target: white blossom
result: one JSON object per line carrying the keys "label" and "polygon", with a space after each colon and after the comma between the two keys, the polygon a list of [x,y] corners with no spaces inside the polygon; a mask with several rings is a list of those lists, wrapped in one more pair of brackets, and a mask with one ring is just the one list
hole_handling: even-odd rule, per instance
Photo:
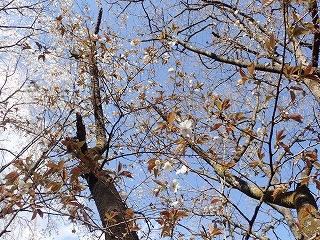
{"label": "white blossom", "polygon": [[122,200],[126,200],[128,196],[128,195],[125,191],[121,189],[119,192],[119,194]]}
{"label": "white blossom", "polygon": [[237,82],[237,86],[241,86],[245,84],[246,80],[245,78],[240,78]]}
{"label": "white blossom", "polygon": [[147,55],[144,55],[143,59],[143,63],[146,64],[147,64],[151,61],[151,57],[150,56],[146,54]]}
{"label": "white blossom", "polygon": [[169,41],[168,44],[170,47],[174,47],[175,46],[177,42],[175,41]]}
{"label": "white blossom", "polygon": [[180,190],[181,186],[178,182],[177,179],[173,179],[170,187],[170,190],[176,193],[178,190],[179,188]]}
{"label": "white blossom", "polygon": [[171,205],[174,206],[172,207],[176,209],[177,208],[180,206],[183,206],[184,202],[183,199],[179,199],[179,200],[172,202]]}
{"label": "white blossom", "polygon": [[94,40],[98,40],[99,36],[96,34],[92,34],[93,41]]}
{"label": "white blossom", "polygon": [[159,169],[160,165],[161,165],[161,161],[157,159],[156,161],[155,159],[155,166],[156,164],[155,168],[158,169]]}
{"label": "white blossom", "polygon": [[210,205],[208,210],[210,211],[208,212],[211,212],[215,210],[215,207],[212,205]]}
{"label": "white blossom", "polygon": [[168,72],[171,74],[175,72],[175,69],[171,67],[171,68],[168,69]]}
{"label": "white blossom", "polygon": [[256,132],[259,137],[263,137],[268,135],[267,130],[264,128],[258,128]]}
{"label": "white blossom", "polygon": [[220,136],[214,136],[213,139],[214,142],[218,141],[219,139],[220,141]]}
{"label": "white blossom", "polygon": [[184,164],[180,169],[176,171],[177,176],[179,174],[186,174],[188,171],[188,169]]}
{"label": "white blossom", "polygon": [[25,195],[29,190],[31,184],[29,183],[27,183],[23,180],[19,179],[18,187],[19,191],[20,196],[21,195]]}
{"label": "white blossom", "polygon": [[170,59],[170,55],[168,53],[164,53],[162,57],[163,57],[163,59],[167,61],[168,60]]}
{"label": "white blossom", "polygon": [[153,191],[153,195],[154,194],[157,196],[159,194],[160,190],[159,188],[155,188]]}
{"label": "white blossom", "polygon": [[173,167],[172,168],[172,164],[168,161],[166,162],[165,163],[163,167],[164,172],[166,173],[171,171]]}
{"label": "white blossom", "polygon": [[179,207],[179,201],[175,201],[171,203],[172,207],[175,208],[175,209]]}
{"label": "white blossom", "polygon": [[187,137],[191,137],[192,133],[192,129],[191,128],[192,124],[191,120],[186,120],[182,122],[179,125],[180,131],[182,135],[182,136]]}
{"label": "white blossom", "polygon": [[257,96],[261,95],[260,94],[257,90],[253,90],[252,93],[252,95]]}
{"label": "white blossom", "polygon": [[24,180],[19,179],[18,185],[18,189],[20,189],[20,190],[24,187],[25,183]]}

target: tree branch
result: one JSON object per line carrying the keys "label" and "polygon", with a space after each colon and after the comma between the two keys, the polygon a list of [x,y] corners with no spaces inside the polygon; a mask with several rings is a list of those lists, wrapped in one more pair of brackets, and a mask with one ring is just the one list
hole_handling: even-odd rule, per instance
{"label": "tree branch", "polygon": [[310,4],[312,18],[312,22],[315,28],[313,44],[312,49],[312,66],[314,67],[318,67],[319,55],[320,39],[320,35],[319,16],[318,14],[319,10],[317,4],[317,0],[312,0]]}
{"label": "tree branch", "polygon": [[[89,62],[90,66],[91,83],[92,95],[91,100],[94,111],[95,127],[96,144],[93,149],[97,154],[102,155],[105,151],[107,147],[107,140],[104,121],[104,117],[101,98],[100,89],[99,73],[98,64],[96,57],[96,39],[94,38],[92,42],[90,58]],[[102,15],[102,7],[100,9],[95,30],[95,34],[99,33]]]}
{"label": "tree branch", "polygon": [[[191,51],[210,58],[219,62],[224,63],[230,64],[236,66],[245,68],[251,65],[253,63],[251,62],[246,62],[241,60],[229,58],[219,55],[216,54],[206,50],[195,47],[184,41],[180,39],[171,37],[172,36],[168,36],[169,39],[173,39],[179,44],[187,49]],[[257,64],[255,67],[256,71],[257,70],[274,73],[280,73],[281,71],[281,67],[272,66],[268,66],[261,64]]]}
{"label": "tree branch", "polygon": [[[316,202],[309,189],[305,184],[301,184],[293,191],[275,193],[273,189],[262,190],[263,188],[256,186],[245,181],[231,173],[228,167],[219,163],[219,158],[217,154],[210,155],[193,142],[190,138],[183,137],[189,148],[191,148],[195,153],[212,167],[217,175],[223,179],[233,188],[238,190],[252,198],[266,203],[275,204],[283,207],[296,209],[300,226],[303,232],[304,236],[310,238],[318,235],[320,227],[320,213],[319,215]],[[155,110],[164,121],[168,122],[167,118],[157,106],[149,102],[154,110]],[[313,166],[306,166],[303,174],[310,174],[311,168]]]}
{"label": "tree branch", "polygon": [[95,29],[95,32],[93,33],[98,34],[99,33],[102,16],[103,10],[104,9],[100,8],[97,21]]}
{"label": "tree branch", "polygon": [[87,150],[86,135],[85,125],[83,123],[82,117],[80,113],[76,113],[76,129],[77,127],[76,135],[77,133],[77,138],[80,142],[82,141],[86,142],[81,146],[81,152],[85,154]]}
{"label": "tree branch", "polygon": [[[179,44],[187,49],[200,55],[201,55],[205,56],[222,63],[225,63],[242,68],[246,68],[252,64],[252,62],[248,62],[241,60],[225,57],[200,48],[195,47],[184,41],[175,37],[173,37],[169,35],[165,36],[171,40],[175,41]],[[318,68],[313,68],[313,72],[317,77],[317,79],[307,78],[309,77],[304,77],[303,76],[302,81],[308,88],[312,93],[318,103],[320,103],[320,69]],[[256,64],[255,69],[260,71],[280,74],[282,70],[282,68],[280,64],[273,66],[267,66],[263,64]]]}
{"label": "tree branch", "polygon": [[[223,165],[218,162],[218,155],[213,155],[211,156],[202,149],[197,145],[189,138],[183,137],[189,147],[201,158],[211,166],[212,166],[217,175],[224,179],[231,187],[237,189],[252,198],[259,200],[263,197],[265,203],[266,202],[275,204],[289,208],[295,208],[293,201],[293,191],[279,193],[275,198],[274,194],[274,190],[270,190],[270,189],[265,192],[262,190],[263,188],[253,185],[232,174],[227,167]],[[160,116],[164,121],[168,122],[168,119],[156,105],[150,103],[152,107]]]}

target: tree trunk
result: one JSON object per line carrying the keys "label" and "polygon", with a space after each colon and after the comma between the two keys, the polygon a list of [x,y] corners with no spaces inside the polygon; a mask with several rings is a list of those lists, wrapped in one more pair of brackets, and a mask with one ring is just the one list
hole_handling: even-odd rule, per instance
{"label": "tree trunk", "polygon": [[[103,108],[101,100],[98,62],[96,58],[96,40],[92,40],[90,49],[91,55],[89,61],[91,80],[91,87],[92,93],[91,97],[93,110],[94,110],[95,128],[95,139],[96,137],[95,147],[91,149],[87,149],[87,144],[85,144],[81,147],[81,151],[90,163],[97,166],[90,170],[90,173],[84,174],[84,176],[88,183],[91,194],[94,200],[100,216],[103,226],[106,230],[105,237],[106,240],[116,239],[131,240],[137,240],[138,238],[136,232],[132,231],[132,227],[135,225],[134,220],[133,211],[127,208],[127,207],[121,198],[115,186],[112,178],[109,175],[99,176],[104,163],[100,167],[96,156],[101,157],[109,147],[105,129]],[[86,136],[85,127],[82,121],[81,115],[77,113],[77,138],[81,141],[86,141]],[[102,7],[99,12],[97,21],[94,33],[97,35],[99,33],[102,16]]]}
{"label": "tree trunk", "polygon": [[298,186],[295,192],[293,199],[294,204],[297,211],[299,224],[300,229],[307,239],[313,239],[320,240],[320,216],[315,199],[306,185],[301,185],[303,186]]}
{"label": "tree trunk", "polygon": [[[117,239],[130,240],[137,240],[139,239],[136,232],[132,231],[132,227],[135,225],[133,211],[129,210],[121,198],[115,186],[112,178],[108,175],[98,176],[99,172],[98,168],[94,168],[91,172],[84,174],[84,177],[88,183],[91,194],[94,200],[102,223],[105,230],[105,240]],[[76,155],[79,158],[80,162],[87,162],[95,164],[96,159],[92,158],[93,154],[87,154],[91,151],[97,152],[92,149],[88,149],[86,141],[86,132],[81,115],[77,112],[76,116],[77,138],[79,141],[84,143],[79,150]]]}
{"label": "tree trunk", "polygon": [[91,193],[97,207],[101,220],[106,231],[105,236],[105,240],[123,239],[130,240],[137,240],[139,239],[136,232],[130,230],[134,225],[134,221],[132,220],[132,216],[126,212],[128,208],[123,202],[116,188],[115,187],[111,177],[105,178],[97,177],[92,173],[86,175],[87,182],[88,182]]}

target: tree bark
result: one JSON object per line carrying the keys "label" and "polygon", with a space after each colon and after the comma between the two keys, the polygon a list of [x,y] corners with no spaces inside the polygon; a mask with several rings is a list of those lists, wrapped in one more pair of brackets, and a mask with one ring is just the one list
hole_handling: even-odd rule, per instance
{"label": "tree bark", "polygon": [[[88,181],[89,188],[98,210],[103,225],[106,229],[105,240],[123,239],[130,240],[137,240],[139,239],[136,232],[130,230],[134,225],[133,221],[130,214],[126,214],[127,207],[122,200],[115,186],[111,177],[105,178],[99,178],[92,173],[86,175],[87,183]],[[109,219],[107,218],[106,214],[110,216],[115,215],[113,218]]]}
{"label": "tree bark", "polygon": [[301,230],[307,239],[313,239],[320,240],[320,216],[316,202],[313,196],[310,191],[306,185],[302,185],[297,187],[295,191],[293,200],[298,216],[298,223]]}

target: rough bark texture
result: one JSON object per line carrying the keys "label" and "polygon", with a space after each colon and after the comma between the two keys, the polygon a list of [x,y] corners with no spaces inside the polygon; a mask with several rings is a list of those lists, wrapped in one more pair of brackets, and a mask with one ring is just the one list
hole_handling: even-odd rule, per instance
{"label": "rough bark texture", "polygon": [[[106,233],[105,238],[107,240],[118,239],[137,240],[139,239],[136,233],[130,230],[133,222],[130,215],[126,215],[127,206],[123,202],[118,192],[113,183],[111,178],[97,178],[93,173],[85,175],[89,185],[90,191],[97,207],[102,222],[106,229]],[[111,220],[106,220],[106,213],[110,215],[113,213],[117,215]]]}
{"label": "rough bark texture", "polygon": [[[103,112],[102,101],[100,91],[100,80],[99,69],[96,54],[97,49],[96,44],[96,39],[93,39],[90,51],[89,66],[90,64],[91,87],[91,98],[92,106],[94,111],[95,127],[95,132],[96,144],[95,148],[96,153],[102,155],[105,151],[107,147],[107,140],[104,121],[105,120]],[[100,9],[94,34],[98,35],[102,16],[102,9]]]}
{"label": "rough bark texture", "polygon": [[293,234],[294,238],[298,240],[304,240],[304,237],[301,231],[298,227],[297,223],[292,213],[292,210],[288,208],[282,207],[281,208],[277,210],[282,214],[289,228]]}
{"label": "rough bark texture", "polygon": [[315,239],[319,240],[320,238],[320,215],[318,212],[318,208],[315,200],[307,186],[303,185],[302,186],[298,186],[294,193],[294,196],[293,200],[295,207],[297,211],[299,223],[300,228],[307,239]]}
{"label": "rough bark texture", "polygon": [[314,67],[318,67],[319,56],[320,38],[320,32],[319,15],[318,13],[319,11],[316,0],[312,0],[310,3],[310,8],[312,19],[313,25],[315,29],[314,34],[313,44],[312,49],[312,66]]}
{"label": "rough bark texture", "polygon": [[304,83],[312,93],[318,103],[320,104],[320,83],[319,79],[318,81],[306,78],[303,81]]}

